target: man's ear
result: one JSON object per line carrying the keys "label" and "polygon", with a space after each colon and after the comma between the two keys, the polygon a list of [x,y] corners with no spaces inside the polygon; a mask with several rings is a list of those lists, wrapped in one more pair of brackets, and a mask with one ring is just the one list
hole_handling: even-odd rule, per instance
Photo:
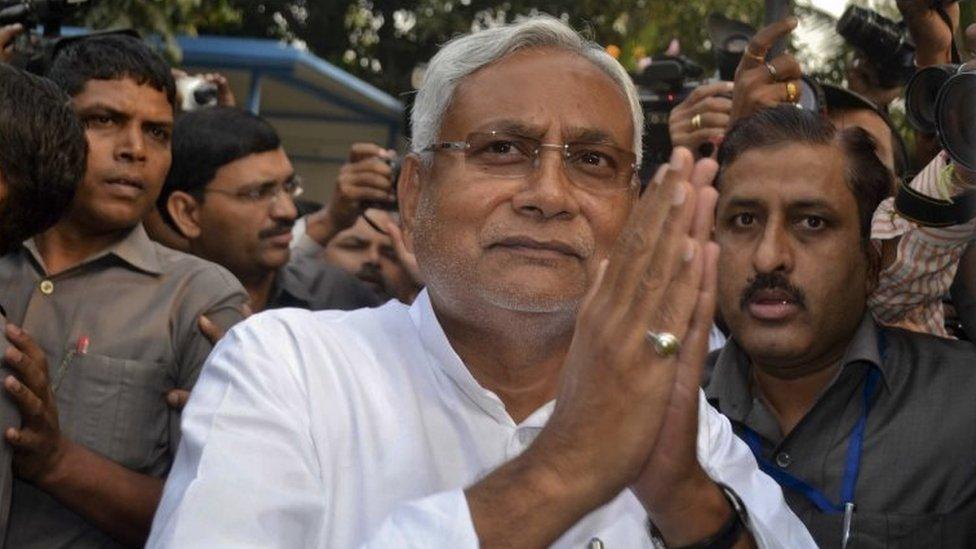
{"label": "man's ear", "polygon": [[397,185],[397,192],[400,215],[400,220],[404,238],[404,244],[411,253],[415,252],[413,244],[416,211],[419,203],[421,190],[421,173],[423,169],[420,157],[413,152],[404,157],[401,166],[401,170]]}
{"label": "man's ear", "polygon": [[196,198],[188,193],[181,191],[174,191],[169,196],[166,203],[168,213],[183,236],[191,240],[198,238],[201,234],[202,230],[199,224],[199,204]]}

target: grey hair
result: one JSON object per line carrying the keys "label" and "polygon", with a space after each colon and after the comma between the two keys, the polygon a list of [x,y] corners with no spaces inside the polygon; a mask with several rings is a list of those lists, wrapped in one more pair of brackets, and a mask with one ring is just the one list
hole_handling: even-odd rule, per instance
{"label": "grey hair", "polygon": [[547,15],[540,15],[512,24],[483,30],[458,37],[446,43],[430,61],[412,108],[411,121],[413,136],[412,151],[419,154],[437,141],[444,115],[450,106],[459,83],[467,76],[520,50],[541,47],[549,47],[570,51],[588,60],[608,75],[620,88],[630,105],[634,128],[633,148],[639,165],[642,156],[643,116],[636,88],[626,70],[599,45],[586,39],[560,20]]}

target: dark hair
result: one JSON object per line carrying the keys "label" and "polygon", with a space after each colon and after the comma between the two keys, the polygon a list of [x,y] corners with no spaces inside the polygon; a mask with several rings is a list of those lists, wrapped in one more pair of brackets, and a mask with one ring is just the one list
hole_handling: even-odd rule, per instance
{"label": "dark hair", "polygon": [[172,140],[172,162],[170,170],[156,204],[163,218],[167,223],[176,228],[166,206],[169,196],[175,191],[185,191],[203,201],[203,190],[214,178],[220,167],[250,155],[275,150],[281,147],[280,139],[275,129],[266,121],[258,116],[239,108],[218,106],[187,112],[179,115],[175,121]]}
{"label": "dark hair", "polygon": [[838,145],[845,155],[847,183],[857,203],[862,241],[866,242],[870,238],[871,224],[874,212],[882,201],[893,193],[894,176],[878,157],[874,139],[861,127],[851,127],[839,130],[825,116],[790,105],[781,105],[761,110],[751,116],[737,121],[727,134],[718,152],[719,174],[716,180],[720,186],[724,171],[736,160],[749,150],[775,147],[788,144],[803,143],[817,145]]}
{"label": "dark hair", "polygon": [[77,186],[84,176],[86,168],[87,144],[84,129],[69,104],[70,98],[50,81],[30,74],[5,64],[0,64],[0,171],[7,187],[7,196],[0,211],[0,252],[6,253],[25,239],[50,227],[62,217],[73,197]]}
{"label": "dark hair", "polygon": [[117,80],[127,78],[134,80],[137,84],[146,85],[165,93],[168,101],[175,108],[176,89],[171,70],[167,63],[144,42],[128,34],[106,34],[87,37],[73,41],[59,50],[52,63],[48,76],[72,97],[79,95],[89,80]]}

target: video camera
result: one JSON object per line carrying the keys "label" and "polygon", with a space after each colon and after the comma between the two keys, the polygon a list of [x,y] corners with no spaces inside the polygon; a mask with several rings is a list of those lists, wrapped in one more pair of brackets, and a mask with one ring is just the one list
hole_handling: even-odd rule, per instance
{"label": "video camera", "polygon": [[[674,107],[686,99],[691,92],[699,85],[704,69],[689,58],[680,56],[662,56],[656,59],[639,74],[634,79],[639,88],[639,99],[645,118],[644,160],[642,165],[653,170],[654,166],[667,162],[672,147],[669,130],[669,116]],[[640,175],[642,181],[647,179],[648,174],[643,171]]]}
{"label": "video camera", "polygon": [[[62,23],[67,15],[89,2],[88,0],[0,0],[0,26],[20,23],[28,31],[16,39],[13,48],[14,55],[11,64],[37,74],[44,75],[49,67],[61,34]],[[39,25],[43,27],[43,34],[38,34],[36,30]]]}

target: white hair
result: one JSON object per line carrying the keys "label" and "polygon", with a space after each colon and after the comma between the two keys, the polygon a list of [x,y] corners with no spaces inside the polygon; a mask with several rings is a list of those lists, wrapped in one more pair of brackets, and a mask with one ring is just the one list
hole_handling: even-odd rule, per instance
{"label": "white hair", "polygon": [[414,102],[411,114],[413,152],[419,153],[437,141],[444,116],[451,104],[458,84],[467,76],[516,52],[528,48],[547,47],[565,50],[578,54],[606,73],[619,87],[630,105],[634,128],[633,149],[639,165],[642,156],[643,116],[636,88],[626,70],[600,46],[586,39],[563,22],[550,16],[541,15],[513,24],[483,30],[456,38],[445,44],[430,61]]}

